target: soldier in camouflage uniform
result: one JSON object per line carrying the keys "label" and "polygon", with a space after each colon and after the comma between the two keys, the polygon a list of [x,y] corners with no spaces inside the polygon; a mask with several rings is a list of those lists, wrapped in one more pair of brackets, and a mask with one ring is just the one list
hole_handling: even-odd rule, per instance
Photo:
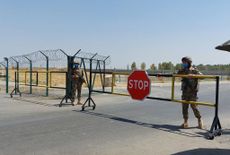
{"label": "soldier in camouflage uniform", "polygon": [[78,100],[77,105],[82,105],[81,100],[81,92],[83,83],[85,82],[84,77],[83,70],[81,69],[80,68],[79,62],[76,62],[74,65],[73,69],[72,82],[72,93],[71,91],[72,97],[72,104],[74,104],[76,95],[76,90],[77,92],[77,98]]}
{"label": "soldier in camouflage uniform", "polygon": [[[182,100],[189,101],[197,101],[198,97],[197,98],[197,93],[199,89],[198,79],[196,78],[189,78],[185,77],[187,78],[182,78],[181,91],[182,89]],[[192,67],[192,62],[191,58],[187,57],[183,57],[182,60],[182,69],[178,71],[178,74],[201,74],[196,68]],[[181,126],[183,127],[181,128],[188,128],[188,112],[189,104],[185,103],[183,103],[182,106],[182,112],[184,120],[184,122]],[[195,116],[198,120],[198,128],[203,128],[203,124],[202,122],[200,113],[197,107],[197,104],[190,104]]]}

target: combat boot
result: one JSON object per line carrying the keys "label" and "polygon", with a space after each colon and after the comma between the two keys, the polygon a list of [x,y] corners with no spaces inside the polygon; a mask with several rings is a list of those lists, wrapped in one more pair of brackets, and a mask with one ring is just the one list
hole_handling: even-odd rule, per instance
{"label": "combat boot", "polygon": [[199,129],[203,129],[203,121],[200,119],[198,119],[198,127]]}
{"label": "combat boot", "polygon": [[184,119],[184,123],[180,126],[185,129],[188,128],[188,120],[186,119]]}
{"label": "combat boot", "polygon": [[80,101],[80,99],[78,99],[77,105],[83,105]]}
{"label": "combat boot", "polygon": [[71,99],[71,103],[73,107],[75,104],[74,105],[75,101],[74,99]]}

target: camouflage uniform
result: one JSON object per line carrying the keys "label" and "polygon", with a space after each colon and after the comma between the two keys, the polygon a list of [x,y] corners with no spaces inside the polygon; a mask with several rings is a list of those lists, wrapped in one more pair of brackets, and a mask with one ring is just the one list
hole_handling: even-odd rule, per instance
{"label": "camouflage uniform", "polygon": [[[198,97],[197,98],[197,93],[199,89],[199,85],[198,80],[197,78],[182,78],[181,91],[182,89],[182,100],[191,101],[197,101]],[[192,67],[188,69],[187,70],[183,69],[179,71],[178,70],[178,74],[201,74],[198,70]],[[182,108],[183,118],[186,120],[188,120],[188,112],[189,104],[185,103],[183,105],[182,103]],[[201,119],[201,116],[196,104],[190,104],[191,107],[193,111],[196,118]]]}
{"label": "camouflage uniform", "polygon": [[75,100],[76,94],[76,90],[77,92],[78,105],[79,103],[80,105],[81,97],[81,92],[83,83],[85,82],[84,77],[83,70],[79,69],[75,69],[73,70],[72,83],[72,93],[71,91],[72,97],[72,102],[76,101]]}

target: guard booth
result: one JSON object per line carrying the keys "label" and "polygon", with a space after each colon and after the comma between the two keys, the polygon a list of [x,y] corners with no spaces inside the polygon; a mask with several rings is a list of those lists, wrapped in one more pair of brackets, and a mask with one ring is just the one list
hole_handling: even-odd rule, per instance
{"label": "guard booth", "polygon": [[221,45],[220,45],[214,48],[216,48],[216,49],[225,51],[230,52],[230,40],[227,41]]}

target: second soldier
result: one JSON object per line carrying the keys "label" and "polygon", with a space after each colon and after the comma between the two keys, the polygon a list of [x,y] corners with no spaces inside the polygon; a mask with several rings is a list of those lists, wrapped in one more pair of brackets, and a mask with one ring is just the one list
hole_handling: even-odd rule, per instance
{"label": "second soldier", "polygon": [[76,93],[77,91],[77,105],[82,105],[81,100],[81,96],[82,86],[84,82],[85,84],[84,74],[82,69],[80,69],[80,65],[79,62],[75,62],[73,67],[72,82],[72,102],[73,106],[75,103]]}

